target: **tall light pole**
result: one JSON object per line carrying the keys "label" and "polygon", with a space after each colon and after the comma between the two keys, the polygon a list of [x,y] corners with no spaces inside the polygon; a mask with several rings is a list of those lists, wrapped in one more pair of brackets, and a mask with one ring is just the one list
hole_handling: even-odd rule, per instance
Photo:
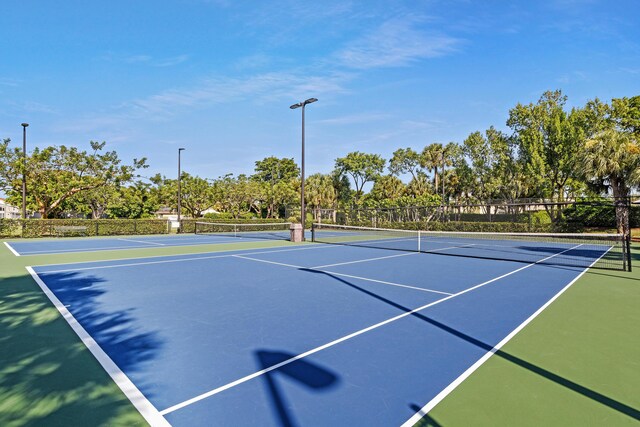
{"label": "tall light pole", "polygon": [[22,219],[26,219],[26,128],[30,125],[27,123],[22,123],[21,125],[23,128],[23,160],[22,183]]}
{"label": "tall light pole", "polygon": [[318,101],[318,99],[314,98],[310,98],[306,100],[290,106],[291,109],[296,109],[302,107],[302,145],[301,168],[301,222],[303,229],[303,233],[302,240],[305,241],[304,234],[304,229],[306,224],[305,207],[304,187],[305,181],[305,109],[306,105]]}
{"label": "tall light pole", "polygon": [[180,224],[181,218],[181,152],[185,150],[185,148],[179,148],[178,151],[178,190],[177,209],[178,231],[179,233],[181,230],[181,222]]}

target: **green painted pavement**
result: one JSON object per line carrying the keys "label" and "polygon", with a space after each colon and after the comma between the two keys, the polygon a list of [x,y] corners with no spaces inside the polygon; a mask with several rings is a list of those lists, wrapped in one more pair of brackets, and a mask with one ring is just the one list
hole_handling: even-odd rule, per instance
{"label": "green painted pavement", "polygon": [[636,245],[632,251],[634,271],[630,273],[593,270],[588,272],[465,381],[418,423],[421,427],[432,426],[615,426],[640,425],[640,290],[640,247]]}

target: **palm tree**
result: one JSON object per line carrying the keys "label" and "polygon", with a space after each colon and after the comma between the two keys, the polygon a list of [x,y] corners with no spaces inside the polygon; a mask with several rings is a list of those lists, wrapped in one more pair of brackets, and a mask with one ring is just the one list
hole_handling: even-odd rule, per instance
{"label": "palm tree", "polygon": [[317,173],[312,175],[307,178],[305,197],[307,204],[315,213],[317,209],[324,208],[324,209],[335,208],[337,201],[337,193],[333,185],[333,181],[331,176]]}
{"label": "palm tree", "polygon": [[438,186],[438,180],[439,176],[438,171],[440,166],[442,166],[444,158],[444,147],[439,143],[432,143],[424,148],[422,152],[420,165],[428,171],[434,170],[434,186],[437,192]]}
{"label": "palm tree", "polygon": [[625,208],[623,199],[629,196],[631,187],[640,184],[640,143],[631,133],[619,131],[614,128],[610,128],[599,132],[586,141],[581,157],[581,171],[588,180],[602,183],[611,188],[612,194],[616,201],[616,217],[618,232],[628,234],[628,209]]}
{"label": "palm tree", "polygon": [[405,191],[405,186],[400,179],[393,175],[386,175],[378,178],[375,182],[371,191],[372,196],[377,200],[382,200],[389,199],[394,200],[404,195]]}

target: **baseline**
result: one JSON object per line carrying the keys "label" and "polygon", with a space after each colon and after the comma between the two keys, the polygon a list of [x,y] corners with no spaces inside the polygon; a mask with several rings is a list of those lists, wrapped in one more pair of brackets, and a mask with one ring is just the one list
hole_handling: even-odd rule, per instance
{"label": "baseline", "polygon": [[16,256],[21,256],[21,254],[16,251],[9,243],[5,241],[4,243],[7,248]]}

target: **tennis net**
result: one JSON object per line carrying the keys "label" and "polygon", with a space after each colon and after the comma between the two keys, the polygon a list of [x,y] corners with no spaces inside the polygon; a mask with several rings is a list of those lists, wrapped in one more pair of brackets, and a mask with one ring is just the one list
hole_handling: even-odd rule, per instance
{"label": "tennis net", "polygon": [[290,222],[278,223],[243,223],[239,224],[225,223],[201,222],[195,222],[195,234],[200,235],[211,235],[255,239],[290,240]]}
{"label": "tennis net", "polygon": [[625,237],[620,234],[558,233],[509,233],[487,232],[447,232],[373,228],[330,224],[313,224],[312,231],[313,242],[404,251],[412,251],[462,257],[582,267],[594,267],[621,270],[630,269],[630,257]]}

